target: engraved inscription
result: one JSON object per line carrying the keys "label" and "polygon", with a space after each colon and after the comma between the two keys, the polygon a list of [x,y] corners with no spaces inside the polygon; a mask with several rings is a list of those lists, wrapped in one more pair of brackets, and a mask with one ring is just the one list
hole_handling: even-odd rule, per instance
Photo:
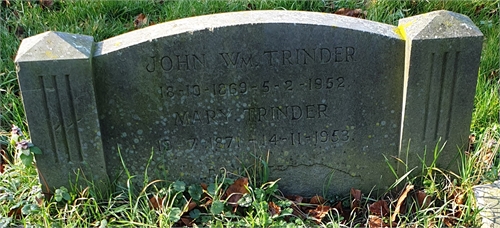
{"label": "engraved inscription", "polygon": [[216,123],[214,124],[226,122],[228,121],[228,110],[216,109],[218,110],[194,110],[186,111],[174,112],[173,117],[175,120],[175,126],[185,126],[199,124],[211,124]]}
{"label": "engraved inscription", "polygon": [[205,54],[190,54],[188,55],[166,55],[159,57],[154,56],[150,57],[149,61],[146,66],[146,70],[149,72],[153,72],[157,70],[161,70],[167,72],[174,70],[179,71],[184,71],[195,70],[206,67]]}
{"label": "engraved inscription", "polygon": [[[215,59],[214,66],[222,65],[228,68],[255,68],[261,66],[284,66],[303,65],[322,64],[320,65],[355,62],[358,54],[355,47],[349,46],[338,46],[336,47],[327,47],[301,48],[281,50],[248,51],[226,52],[219,52],[217,56],[210,56],[211,59]],[[207,62],[208,58],[205,53],[190,53],[188,54],[166,54],[159,56],[150,56],[145,66],[146,71],[151,73],[157,71],[169,72],[174,71],[184,71],[197,70],[213,66]]]}
{"label": "engraved inscription", "polygon": [[273,82],[268,80],[260,82],[245,82],[245,81],[234,83],[215,83],[207,85],[199,84],[175,85],[159,86],[160,93],[162,98],[172,98],[184,96],[191,97],[199,97],[203,95],[232,96],[251,94],[263,94],[273,92],[291,92],[298,91],[300,92],[316,90],[327,90],[344,89],[346,86],[344,77],[317,77],[311,78],[302,81],[294,80],[286,80],[282,82]]}
{"label": "engraved inscription", "polygon": [[294,132],[278,134],[280,133],[257,134],[248,136],[231,135],[219,136],[191,137],[183,139],[180,139],[174,136],[170,137],[164,137],[158,141],[158,146],[160,151],[165,152],[176,150],[188,150],[205,149],[218,150],[243,148],[257,146],[261,147],[284,146],[331,146],[335,148],[340,146],[350,140],[350,134],[349,130],[342,130],[338,129],[334,130],[325,130],[306,132]]}
{"label": "engraved inscription", "polygon": [[296,121],[304,118],[311,119],[317,119],[327,117],[329,116],[326,114],[327,108],[327,104],[311,104],[313,105],[298,106],[300,105],[282,106],[270,107],[246,108],[244,109],[245,115],[245,119],[248,119],[250,121],[272,121],[288,119]]}
{"label": "engraved inscription", "polygon": [[265,58],[268,65],[297,65],[320,64],[327,64],[343,62],[354,62],[355,48],[353,47],[335,47],[333,48],[322,48],[302,49],[271,51],[264,51]]}
{"label": "engraved inscription", "polygon": [[[355,63],[358,56],[355,46],[319,47],[266,50],[250,50],[222,51],[210,53],[198,53],[179,50],[174,53],[162,54],[158,56],[151,56],[145,68],[150,73],[155,72],[161,83],[157,88],[160,104],[159,110],[169,110],[165,122],[175,128],[164,132],[158,142],[158,149],[163,152],[199,150],[250,150],[250,148],[288,147],[303,146],[311,148],[335,148],[342,147],[351,140],[351,132],[347,129],[331,127],[337,122],[346,120],[345,116],[338,116],[339,110],[333,107],[341,105],[343,93],[349,88],[352,81],[347,75],[333,73],[310,74],[310,70],[298,75],[274,74],[279,67],[314,67],[318,65]],[[210,71],[210,77],[190,77],[182,71]],[[261,74],[269,69],[269,77],[252,77],[252,71]],[[294,125],[303,126],[304,121],[315,130],[295,129]],[[288,128],[284,131],[272,128],[280,126],[285,123]],[[353,123],[341,123],[340,126],[351,126]],[[181,78],[177,75],[174,71],[181,71]],[[208,70],[215,67],[216,71]]]}

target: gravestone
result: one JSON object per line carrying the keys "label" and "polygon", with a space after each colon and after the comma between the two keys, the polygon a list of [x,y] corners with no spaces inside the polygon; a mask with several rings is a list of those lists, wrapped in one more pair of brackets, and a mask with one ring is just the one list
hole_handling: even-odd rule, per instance
{"label": "gravestone", "polygon": [[42,184],[49,189],[66,186],[79,174],[80,185],[88,185],[83,179],[92,181],[94,185],[103,185],[112,180],[125,181],[124,166],[134,175],[141,177],[147,172],[149,179],[183,180],[189,183],[210,182],[222,169],[234,173],[261,163],[260,159],[268,161],[271,179],[281,178],[279,185],[284,192],[307,195],[345,192],[353,186],[362,190],[385,189],[396,179],[389,166],[397,167],[395,157],[408,162],[409,167],[420,164],[414,157],[423,156],[425,149],[450,139],[442,153],[447,159],[458,152],[457,146],[465,146],[469,128],[481,47],[482,34],[467,17],[447,11],[439,11],[403,19],[398,27],[360,19],[322,13],[275,11],[253,11],[210,15],[177,20],[134,31],[94,44],[92,37],[58,32],[48,32],[23,40],[16,59],[19,79],[33,143],[42,149],[43,154],[36,157]]}
{"label": "gravestone", "polygon": [[490,184],[477,185],[473,187],[474,194],[477,204],[480,209],[479,213],[481,217],[482,226],[483,228],[492,227],[496,228],[500,227],[500,201],[498,197],[500,193],[500,181],[496,181]]}

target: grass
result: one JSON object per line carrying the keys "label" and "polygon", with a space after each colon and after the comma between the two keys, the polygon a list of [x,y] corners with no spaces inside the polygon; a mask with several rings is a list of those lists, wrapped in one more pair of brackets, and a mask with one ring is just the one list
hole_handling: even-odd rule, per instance
{"label": "grass", "polygon": [[[477,142],[474,149],[462,154],[462,166],[459,174],[454,174],[433,166],[423,166],[419,176],[401,176],[401,184],[408,189],[414,186],[405,197],[403,189],[394,189],[378,199],[371,198],[370,193],[363,193],[366,197],[359,197],[356,192],[342,193],[336,198],[328,199],[320,204],[335,209],[324,214],[319,224],[331,227],[360,225],[368,221],[380,221],[392,224],[390,218],[396,211],[398,201],[403,198],[407,209],[398,214],[392,221],[401,226],[479,226],[478,212],[471,189],[475,184],[492,182],[498,178],[500,163],[496,157],[498,146],[499,96],[499,48],[500,32],[499,13],[500,3],[496,1],[397,1],[389,0],[367,1],[293,1],[289,0],[229,1],[141,1],[58,1],[49,7],[42,7],[38,1],[11,1],[9,6],[3,1],[0,12],[0,102],[0,144],[7,146],[4,150],[15,159],[7,165],[4,173],[0,175],[0,226],[35,225],[47,227],[60,226],[167,226],[178,225],[182,215],[196,219],[196,224],[206,226],[277,226],[318,225],[314,216],[300,214],[305,212],[314,213],[322,212],[311,200],[286,199],[280,194],[276,183],[267,180],[266,159],[256,157],[256,166],[248,168],[246,175],[249,179],[248,192],[237,202],[239,206],[235,212],[227,193],[236,180],[225,175],[219,176],[218,181],[203,188],[197,185],[186,186],[183,182],[166,183],[159,181],[151,181],[142,185],[143,189],[134,189],[135,178],[128,173],[129,183],[125,186],[114,186],[110,192],[96,192],[92,187],[79,191],[72,189],[59,189],[52,198],[42,196],[35,167],[23,166],[17,150],[8,144],[12,124],[18,125],[27,136],[27,124],[19,92],[13,60],[22,38],[31,36],[50,30],[89,35],[100,41],[133,30],[135,17],[141,13],[147,15],[149,22],[158,23],[186,17],[223,12],[264,9],[317,11],[330,13],[340,8],[360,8],[367,11],[367,19],[395,25],[402,18],[435,10],[445,9],[468,15],[485,35],[484,40],[474,106],[471,128]],[[388,204],[389,215],[382,214],[376,218],[369,206],[378,203],[383,204],[380,199]],[[270,214],[270,208],[282,210],[279,214]],[[192,202],[196,203],[194,209],[189,207]],[[438,147],[431,153],[439,153]],[[426,198],[420,199],[423,194]]]}

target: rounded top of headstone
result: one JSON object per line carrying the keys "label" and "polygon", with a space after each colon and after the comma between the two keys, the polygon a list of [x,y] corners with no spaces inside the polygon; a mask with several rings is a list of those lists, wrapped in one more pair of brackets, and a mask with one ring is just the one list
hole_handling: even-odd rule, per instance
{"label": "rounded top of headstone", "polygon": [[91,56],[93,44],[93,37],[89,36],[74,34],[59,32],[49,31],[27,38],[23,39],[18,51],[15,62],[41,61],[45,60],[70,59],[86,59]]}
{"label": "rounded top of headstone", "polygon": [[444,10],[440,10],[411,17],[400,19],[398,29],[404,39],[418,40],[423,39],[440,39],[462,37],[482,37],[483,35],[479,29],[475,25],[467,16],[453,12]]}
{"label": "rounded top of headstone", "polygon": [[343,29],[360,31],[398,39],[400,39],[395,26],[367,20],[333,14],[299,11],[290,11],[269,10],[265,11],[250,11],[223,13],[186,18],[163,23],[151,26],[120,35],[103,41],[96,44],[96,49],[95,56],[102,55],[142,43],[158,39],[163,37],[187,33],[192,33],[202,31],[208,31],[212,32],[220,28],[236,26],[241,26],[241,29],[245,29],[243,25],[252,26],[258,24],[283,24],[306,25],[325,26],[334,29],[342,28]]}

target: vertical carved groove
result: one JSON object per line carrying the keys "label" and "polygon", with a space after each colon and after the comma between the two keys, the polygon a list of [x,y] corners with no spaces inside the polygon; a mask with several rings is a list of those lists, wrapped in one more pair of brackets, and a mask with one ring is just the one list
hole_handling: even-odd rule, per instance
{"label": "vertical carved groove", "polygon": [[48,132],[51,143],[52,150],[54,154],[55,163],[59,163],[59,158],[57,149],[55,141],[55,135],[53,127],[52,119],[50,117],[49,108],[48,106],[49,102],[47,98],[49,96],[45,93],[47,93],[47,89],[44,82],[43,77],[44,76],[39,76],[40,83],[41,87],[43,101],[44,101],[43,107],[45,115],[47,118]]}
{"label": "vertical carved groove", "polygon": [[54,88],[56,95],[57,102],[56,100],[57,107],[57,111],[60,119],[60,121],[59,125],[61,129],[61,136],[62,144],[63,144],[65,148],[64,148],[67,155],[67,162],[71,161],[71,156],[69,152],[69,147],[67,137],[66,127],[62,110],[61,101],[58,83],[57,85],[56,75],[53,75],[52,78],[54,84]]}
{"label": "vertical carved groove", "polygon": [[447,68],[446,67],[448,59],[448,52],[445,52],[443,56],[443,60],[441,66],[440,80],[439,81],[440,85],[438,104],[436,108],[437,114],[436,120],[435,123],[434,136],[434,140],[437,140],[438,136],[439,124],[441,116],[441,107],[443,99],[443,95],[445,80],[445,76]]}
{"label": "vertical carved groove", "polygon": [[451,122],[452,116],[453,101],[455,96],[455,88],[457,88],[457,77],[458,59],[460,52],[457,51],[455,54],[454,62],[452,72],[453,70],[452,76],[452,80],[450,94],[449,102],[448,117],[446,125],[446,139],[449,139],[450,129]]}
{"label": "vertical carved groove", "polygon": [[430,62],[430,69],[429,74],[427,80],[427,85],[425,102],[424,117],[424,122],[423,120],[424,125],[422,137],[422,140],[425,141],[427,134],[428,120],[429,114],[430,116],[429,109],[430,96],[432,81],[432,77],[434,70],[434,61],[435,53],[431,53]]}
{"label": "vertical carved groove", "polygon": [[74,126],[74,130],[73,132],[75,141],[76,147],[78,151],[78,157],[79,161],[82,161],[83,159],[81,148],[81,143],[77,119],[76,116],[76,112],[74,104],[74,98],[72,92],[71,83],[70,85],[69,75],[65,75],[65,81],[67,94],[70,112],[71,114],[71,120]]}

